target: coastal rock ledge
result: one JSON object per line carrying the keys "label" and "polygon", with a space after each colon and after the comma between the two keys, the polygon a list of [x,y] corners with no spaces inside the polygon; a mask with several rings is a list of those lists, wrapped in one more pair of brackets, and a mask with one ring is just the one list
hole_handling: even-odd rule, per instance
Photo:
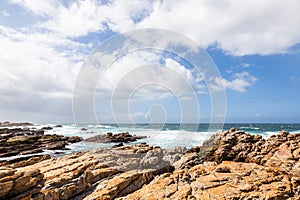
{"label": "coastal rock ledge", "polygon": [[145,143],[113,148],[102,148],[89,152],[80,152],[58,158],[52,158],[36,159],[30,162],[8,164],[0,167],[0,199],[83,199],[87,200],[98,199],[286,199],[293,200],[300,199],[300,134],[290,134],[286,131],[282,131],[268,139],[264,139],[258,135],[252,135],[236,129],[232,129],[214,135],[201,146],[188,151],[184,148],[178,147],[169,150],[165,150]]}
{"label": "coastal rock ledge", "polygon": [[[66,145],[82,141],[82,138],[77,136],[70,136],[70,137],[54,134],[45,134],[45,130],[51,129],[51,127],[44,127],[41,129],[37,129],[30,127],[26,127],[33,125],[29,123],[22,123],[0,122],[0,158],[15,156],[27,155],[41,153],[45,150],[67,150]],[[2,161],[0,161],[0,166],[2,165]]]}

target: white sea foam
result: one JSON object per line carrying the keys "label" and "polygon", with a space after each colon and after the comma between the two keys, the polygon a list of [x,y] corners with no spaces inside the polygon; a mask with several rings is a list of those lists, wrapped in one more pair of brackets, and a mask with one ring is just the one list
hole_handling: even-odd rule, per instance
{"label": "white sea foam", "polygon": [[266,132],[264,133],[266,134],[262,134],[263,138],[266,139],[267,139],[273,135],[279,134],[278,133],[278,131],[268,131]]}
{"label": "white sea foam", "polygon": [[[147,136],[147,138],[133,142],[135,143],[146,142],[154,146],[159,146],[163,148],[171,148],[177,146],[184,146],[188,148],[194,146],[201,145],[206,140],[213,134],[218,131],[209,132],[205,131],[201,131],[175,130],[171,130],[178,128],[178,126],[174,127],[170,126],[164,127],[162,130],[162,125],[140,126],[129,126],[123,125],[119,126],[111,125],[85,125],[77,126],[74,124],[70,124],[68,125],[63,125],[62,127],[58,127],[52,126],[54,130],[50,130],[45,133],[54,134],[58,134],[68,136],[79,136],[85,139],[100,134],[105,134],[108,132],[117,133],[124,132],[128,132],[134,135],[143,136]],[[259,127],[249,126],[241,126],[240,129],[245,129],[246,133],[256,134],[260,134],[266,139],[273,135],[278,133],[278,131],[263,131]],[[96,147],[98,145],[90,144],[86,144],[85,142],[72,145],[69,147],[74,150],[83,149],[88,149]],[[41,128],[47,125],[34,126],[37,128]],[[299,133],[300,131],[293,131],[290,133]],[[88,130],[80,130],[83,128]]]}
{"label": "white sea foam", "polygon": [[[84,139],[100,134],[105,134],[108,132],[118,133],[127,131],[134,135],[143,136],[148,136],[144,139],[140,140],[134,143],[146,142],[154,146],[159,146],[163,148],[171,148],[177,146],[181,146],[190,147],[200,145],[207,139],[215,132],[200,132],[181,130],[171,130],[163,129],[165,130],[154,129],[139,127],[116,127],[107,125],[87,126],[82,126],[78,127],[67,125],[62,126],[64,127],[55,127],[51,130],[47,131],[47,133],[52,134],[58,134],[66,136],[74,136],[74,135],[82,137]],[[70,148],[75,148],[84,149],[85,146],[88,150],[93,145],[85,144],[79,144],[82,146],[71,145]],[[82,128],[88,129],[85,131],[79,130]]]}
{"label": "white sea foam", "polygon": [[292,131],[289,133],[294,134],[300,133],[300,130],[295,130],[297,131]]}

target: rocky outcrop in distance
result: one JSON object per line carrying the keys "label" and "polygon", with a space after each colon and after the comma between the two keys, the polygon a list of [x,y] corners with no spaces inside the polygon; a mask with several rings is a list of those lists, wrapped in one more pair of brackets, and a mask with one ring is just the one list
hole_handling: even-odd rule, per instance
{"label": "rocky outcrop in distance", "polygon": [[0,127],[5,127],[20,126],[33,126],[34,124],[27,122],[12,122],[6,121],[4,122],[0,122]]}
{"label": "rocky outcrop in distance", "polygon": [[[72,143],[78,142],[82,140],[82,138],[75,136],[68,137],[60,135],[52,134],[45,134],[43,129],[36,129],[27,127],[28,123],[19,124],[20,127],[15,127],[17,124],[11,123],[9,124],[14,127],[7,126],[0,128],[0,157],[8,157],[12,156],[32,154],[39,153],[43,152],[43,150],[67,150],[66,145]],[[9,123],[1,123],[7,125]]]}
{"label": "rocky outcrop in distance", "polygon": [[85,139],[85,141],[89,142],[104,143],[125,143],[134,142],[140,139],[147,138],[146,136],[140,136],[132,135],[127,132],[114,134],[110,132],[109,132],[105,134],[96,135],[96,136]]}

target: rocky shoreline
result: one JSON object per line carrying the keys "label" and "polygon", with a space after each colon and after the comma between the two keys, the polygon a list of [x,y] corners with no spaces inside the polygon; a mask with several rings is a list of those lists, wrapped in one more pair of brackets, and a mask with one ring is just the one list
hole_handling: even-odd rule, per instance
{"label": "rocky shoreline", "polygon": [[40,129],[29,128],[28,126],[32,126],[34,124],[26,123],[16,123],[4,122],[0,124],[0,158],[14,156],[26,155],[31,154],[41,153],[45,150],[67,150],[66,145],[78,142],[83,140],[77,136],[66,137],[61,135],[51,134],[45,134],[45,131],[53,128],[49,127],[44,127]]}
{"label": "rocky shoreline", "polygon": [[95,199],[287,199],[294,200],[300,198],[300,134],[292,134],[282,131],[268,139],[264,139],[258,135],[252,135],[236,129],[232,129],[214,135],[201,146],[188,150],[182,147],[178,147],[166,150],[159,147],[154,147],[146,143],[110,148],[99,148],[92,151],[80,152],[57,158],[52,158],[48,155],[34,156],[19,161],[2,163],[0,170],[0,199],[80,199],[90,200]]}

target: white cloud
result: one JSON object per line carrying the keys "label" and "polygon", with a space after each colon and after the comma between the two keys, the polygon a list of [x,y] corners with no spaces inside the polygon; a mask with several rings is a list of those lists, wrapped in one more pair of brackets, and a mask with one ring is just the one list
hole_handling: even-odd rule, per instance
{"label": "white cloud", "polygon": [[151,2],[139,0],[130,1],[130,5],[127,0],[120,0],[109,2],[105,4],[95,0],[77,0],[69,3],[69,5],[65,5],[60,1],[54,0],[50,1],[44,0],[45,1],[33,0],[13,0],[12,2],[16,3],[26,8],[34,14],[48,17],[49,19],[37,25],[40,27],[60,34],[66,37],[77,37],[85,35],[91,32],[102,31],[106,31],[108,27],[115,32],[119,32],[125,30],[130,30],[135,28],[135,22],[143,19],[152,9]]}
{"label": "white cloud", "polygon": [[287,49],[293,45],[300,42],[300,28],[298,25],[300,22],[300,13],[297,11],[300,6],[300,1],[294,0],[288,2],[281,0],[265,0],[243,1],[233,0],[221,1],[188,0],[186,1],[165,1],[155,4],[154,10],[148,18],[138,24],[138,27],[149,27],[166,28],[178,31],[187,35],[205,46],[217,43],[219,47],[228,52],[235,55],[260,54],[268,54],[286,52]]}
{"label": "white cloud", "polygon": [[40,27],[56,32],[65,36],[66,37],[70,36],[75,37],[85,35],[90,32],[94,32],[100,30],[104,30],[104,27],[102,23],[106,20],[105,15],[101,16],[98,12],[97,6],[89,1],[80,1],[76,3],[72,3],[69,7],[59,6],[55,15],[51,16],[50,20],[44,23],[40,24]]}
{"label": "white cloud", "polygon": [[[41,97],[54,97],[58,98],[63,97],[71,97],[77,72],[81,64],[82,56],[78,51],[83,45],[77,43],[51,34],[44,34],[36,32],[16,31],[6,27],[0,26],[0,41],[1,45],[0,54],[0,72],[2,79],[0,80],[1,86],[1,96],[4,100],[11,96],[25,94],[36,94]],[[66,46],[69,48],[59,49],[58,47]],[[73,53],[77,51],[75,55]]]}
{"label": "white cloud", "polygon": [[103,31],[110,29],[116,32],[122,32],[139,28],[158,28],[175,30],[190,37],[205,47],[212,45],[216,45],[226,51],[233,55],[264,54],[280,53],[287,52],[290,47],[300,42],[300,12],[297,11],[300,6],[300,1],[296,0],[291,0],[287,2],[283,0],[264,0],[242,1],[235,0],[219,1],[192,0],[182,1],[143,1],[139,0],[131,1],[130,5],[126,0],[117,0],[103,4],[93,0],[80,1],[78,0],[65,5],[56,0],[39,2],[28,0],[12,0],[16,3],[23,6],[35,14],[46,16],[49,19],[39,24],[39,26],[57,33],[62,34],[66,37],[74,37],[86,35],[90,32]]}
{"label": "white cloud", "polygon": [[218,91],[222,89],[223,87],[228,89],[240,92],[245,92],[247,87],[249,87],[253,85],[257,80],[257,78],[252,75],[248,72],[240,72],[242,73],[237,73],[233,75],[233,79],[231,81],[223,78],[219,78],[219,77],[214,79],[215,83],[214,84],[210,84],[210,88],[213,90]]}
{"label": "white cloud", "polygon": [[135,118],[134,119],[136,118],[149,119],[149,113],[137,112],[135,112],[131,114],[131,118]]}
{"label": "white cloud", "polygon": [[260,118],[264,116],[261,114],[257,114],[259,113],[255,114],[255,116]]}
{"label": "white cloud", "polygon": [[251,66],[250,64],[246,63],[242,63],[241,66],[243,68],[247,68]]}
{"label": "white cloud", "polygon": [[188,69],[176,61],[170,58],[165,58],[162,65],[160,61],[162,55],[151,52],[137,52],[135,53],[129,54],[119,59],[111,65],[109,67],[100,78],[98,86],[98,91],[102,92],[102,96],[104,93],[110,94],[117,91],[124,93],[127,95],[137,90],[139,91],[135,96],[139,98],[148,99],[159,99],[173,96],[172,92],[176,93],[179,98],[190,97],[192,89],[194,93],[202,93],[206,91],[201,74],[194,73],[193,70]]}
{"label": "white cloud", "polygon": [[59,5],[59,1],[57,0],[10,0],[11,2],[19,5],[22,6],[34,14],[38,15],[47,16],[53,16],[57,13],[57,9]]}
{"label": "white cloud", "polygon": [[11,14],[5,10],[3,12],[2,10],[2,15],[6,17],[9,17]]}
{"label": "white cloud", "polygon": [[[92,49],[93,45],[78,42],[78,37],[87,35],[94,32],[105,32],[109,30],[115,32],[122,32],[140,28],[158,28],[175,30],[186,35],[205,47],[216,46],[233,55],[268,54],[287,52],[290,47],[300,42],[300,12],[298,12],[300,1],[296,0],[285,1],[281,0],[264,0],[242,1],[235,0],[219,1],[192,0],[180,1],[151,1],[133,0],[130,4],[125,0],[109,1],[105,4],[95,0],[77,0],[71,1],[49,0],[10,0],[10,3],[16,4],[26,9],[26,19],[33,18],[33,25],[15,28],[0,25],[0,72],[1,76],[0,85],[0,101],[2,108],[13,99],[17,101],[14,97],[31,94],[42,101],[41,97],[54,99],[65,98],[71,98],[73,88],[77,73],[84,59]],[[162,81],[169,78],[168,70],[172,70],[179,75],[172,79],[170,83],[182,96],[178,98],[188,98],[183,95],[187,88],[181,83],[189,83],[197,93],[206,92],[206,88],[203,84],[203,76],[185,68],[179,63],[171,59],[165,59],[166,68],[157,68],[152,75],[154,81]],[[143,64],[158,63],[158,56],[145,54],[139,56],[127,57],[116,62],[109,70],[103,79],[102,90],[110,91],[114,88],[116,83],[130,71]],[[219,90],[223,84],[227,89],[243,92],[258,80],[248,72],[236,73],[232,70],[233,79],[215,78],[215,84],[211,85],[212,89]],[[149,77],[141,71],[123,82],[122,88],[133,89],[134,84]],[[142,89],[141,95],[157,94],[157,98],[164,98],[170,94],[158,86]],[[13,12],[3,7],[2,15],[9,17],[14,17]],[[23,105],[27,106],[33,103],[32,98],[24,98]],[[243,68],[249,67],[246,63]]]}

